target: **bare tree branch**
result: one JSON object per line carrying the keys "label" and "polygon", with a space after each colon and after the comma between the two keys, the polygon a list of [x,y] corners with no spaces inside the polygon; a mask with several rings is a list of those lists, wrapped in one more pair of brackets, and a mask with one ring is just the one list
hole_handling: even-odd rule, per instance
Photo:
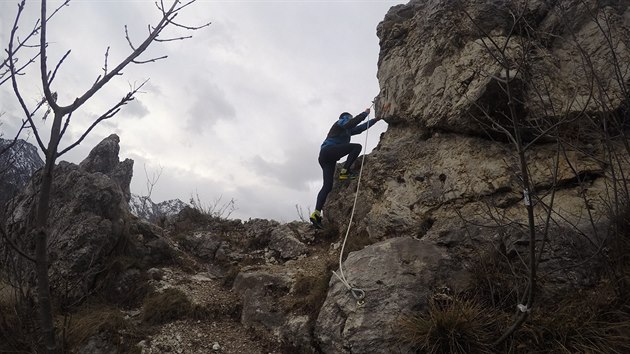
{"label": "bare tree branch", "polygon": [[65,60],[71,52],[71,50],[68,50],[57,64],[48,82],[48,85],[51,85],[54,80],[55,77],[57,72],[61,65]]}
{"label": "bare tree branch", "polygon": [[[94,127],[104,120],[111,118],[120,111],[120,108],[128,103],[134,99],[134,95],[149,81],[147,80],[140,85],[136,88],[129,92],[115,105],[111,108],[105,113],[95,120],[90,126],[82,135],[79,139],[57,154],[57,157],[59,157],[78,145],[84,140]],[[69,117],[66,122],[66,128],[69,123]],[[64,129],[62,133],[65,132],[65,126]]]}
{"label": "bare tree branch", "polygon": [[22,123],[15,136],[10,143],[6,144],[1,150],[0,148],[0,155],[2,155],[7,151],[13,147],[16,143],[21,133],[27,126],[27,121],[23,120],[22,119]]}
{"label": "bare tree branch", "polygon": [[63,136],[65,133],[70,123],[70,122],[73,112],[70,112],[67,116],[64,126],[60,134],[60,136]]}
{"label": "bare tree branch", "polygon": [[[105,64],[103,68],[103,75],[98,77],[92,86],[67,105],[59,105],[56,92],[52,88],[55,77],[62,64],[69,55],[70,50],[61,58],[51,73],[48,69],[47,46],[47,26],[50,19],[61,7],[67,5],[69,0],[64,1],[49,17],[47,13],[47,0],[41,0],[38,56],[40,60],[39,72],[44,99],[35,110],[30,110],[23,98],[18,86],[17,77],[21,70],[17,68],[16,48],[17,26],[25,4],[23,0],[19,7],[15,22],[10,37],[8,52],[9,56],[4,65],[8,65],[14,92],[26,117],[26,122],[35,134],[39,146],[46,156],[45,165],[42,171],[40,188],[33,210],[33,221],[29,228],[35,244],[35,271],[40,322],[39,326],[47,353],[57,353],[59,348],[55,336],[49,272],[49,243],[48,224],[50,213],[55,163],[58,158],[81,143],[96,126],[104,120],[114,117],[120,110],[122,106],[133,100],[146,81],[136,88],[132,88],[120,101],[94,121],[74,143],[59,152],[60,144],[71,122],[73,114],[77,110],[99,91],[113,78],[122,74],[123,69],[132,63],[141,64],[165,58],[165,56],[147,60],[138,59],[154,41],[155,43],[163,30],[168,27],[188,28],[171,22],[177,15],[178,11],[194,2],[193,0],[183,6],[179,0],[173,0],[169,8],[165,8],[162,0],[158,6],[162,15],[154,27],[149,26],[149,32],[144,41],[137,46],[133,46],[126,28],[126,37],[133,51],[112,69],[109,68],[109,48],[105,54]],[[51,111],[53,117],[47,147],[43,142],[33,119],[35,114],[44,103],[50,108],[44,115],[44,120]],[[25,41],[18,46],[28,46]]]}
{"label": "bare tree branch", "polygon": [[198,26],[188,26],[177,23],[173,21],[170,23],[177,27],[188,30],[198,30],[209,26],[213,23],[209,22],[208,23]]}
{"label": "bare tree branch", "polygon": [[137,64],[143,64],[153,62],[155,62],[159,60],[168,58],[168,56],[166,55],[163,56],[151,59],[141,61],[133,60],[132,63]]}
{"label": "bare tree branch", "polygon": [[131,49],[134,51],[136,50],[136,48],[131,41],[129,36],[128,29],[127,25],[124,26],[125,33],[125,37]]}
{"label": "bare tree branch", "polygon": [[11,248],[21,256],[27,260],[31,262],[36,263],[36,260],[32,257],[27,254],[18,247],[8,236],[2,227],[0,227],[0,233],[3,239],[9,244]]}
{"label": "bare tree branch", "polygon": [[32,119],[32,115],[27,106],[19,90],[17,80],[16,69],[14,65],[15,61],[13,56],[15,52],[13,47],[15,35],[18,27],[17,25],[19,21],[21,9],[16,17],[12,31],[10,36],[8,50],[7,52],[9,56],[8,59],[9,68],[11,72],[12,87],[20,105],[24,112],[32,130],[35,136],[39,146],[42,151],[46,152],[47,150],[44,145],[39,135],[39,133]]}
{"label": "bare tree branch", "polygon": [[173,38],[163,39],[156,38],[156,42],[168,42],[182,40],[188,39],[193,37],[191,36],[183,36],[181,37],[177,37]]}
{"label": "bare tree branch", "polygon": [[[107,75],[108,69],[108,59],[110,47],[108,46],[105,53],[104,58],[104,65],[103,69],[102,69],[104,73],[103,75]],[[100,74],[99,76],[96,81],[98,81],[100,78]]]}
{"label": "bare tree branch", "polygon": [[146,164],[144,164],[144,168],[146,180],[146,184],[147,192],[146,199],[150,199],[152,194],[152,192],[155,186],[159,180],[162,174],[163,170],[162,166],[159,166],[159,170],[157,173],[153,172],[149,178],[149,174],[147,170]]}

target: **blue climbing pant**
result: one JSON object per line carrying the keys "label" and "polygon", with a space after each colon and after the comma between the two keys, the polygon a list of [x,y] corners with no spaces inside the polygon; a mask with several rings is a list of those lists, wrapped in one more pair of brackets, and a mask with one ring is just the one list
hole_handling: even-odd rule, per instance
{"label": "blue climbing pant", "polygon": [[348,156],[343,168],[349,170],[352,165],[358,157],[363,147],[359,144],[353,143],[346,143],[344,144],[331,145],[323,147],[320,151],[318,161],[323,171],[323,185],[317,196],[316,206],[315,209],[321,211],[326,200],[327,196],[332,189],[335,168],[338,160],[347,155]]}

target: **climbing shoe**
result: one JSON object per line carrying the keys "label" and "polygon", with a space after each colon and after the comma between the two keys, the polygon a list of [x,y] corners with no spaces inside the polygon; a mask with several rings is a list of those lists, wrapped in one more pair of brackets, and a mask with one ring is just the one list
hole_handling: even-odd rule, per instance
{"label": "climbing shoe", "polygon": [[323,229],[321,213],[320,212],[316,210],[310,216],[310,220],[314,227],[319,229]]}
{"label": "climbing shoe", "polygon": [[344,180],[353,179],[357,178],[358,174],[351,170],[348,170],[344,168],[340,171],[339,178],[340,180]]}

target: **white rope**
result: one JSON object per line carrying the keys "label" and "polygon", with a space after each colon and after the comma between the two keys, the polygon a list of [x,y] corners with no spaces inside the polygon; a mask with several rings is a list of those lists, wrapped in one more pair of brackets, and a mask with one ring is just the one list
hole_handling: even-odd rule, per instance
{"label": "white rope", "polygon": [[[347,229],[340,252],[339,261],[339,275],[334,270],[333,273],[346,287],[357,301],[361,304],[365,296],[365,291],[359,288],[354,287],[353,285],[349,283],[343,271],[342,263],[345,246],[351,227],[357,203],[362,173],[366,154],[365,153],[365,149],[367,148],[369,127],[370,129],[369,120],[369,113],[368,116],[365,140],[363,150],[364,152],[362,157],[357,183],[353,206]],[[375,104],[373,103],[370,109]]]}

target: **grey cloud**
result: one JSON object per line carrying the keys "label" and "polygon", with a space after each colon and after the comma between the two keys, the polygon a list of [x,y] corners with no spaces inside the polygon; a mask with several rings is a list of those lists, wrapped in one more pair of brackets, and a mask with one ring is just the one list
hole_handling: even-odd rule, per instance
{"label": "grey cloud", "polygon": [[196,84],[192,87],[199,87],[195,95],[194,100],[186,115],[188,116],[186,127],[188,131],[195,133],[201,133],[208,127],[218,120],[222,119],[227,120],[233,120],[236,116],[236,109],[227,99],[224,91],[216,85],[211,83],[204,83],[202,84]]}
{"label": "grey cloud", "polygon": [[236,206],[237,210],[231,215],[235,218],[247,219],[248,218],[269,218],[275,220],[283,221],[287,222],[298,218],[298,216],[295,205],[300,203],[296,195],[294,200],[288,194],[278,195],[253,187],[240,187],[235,191],[233,196],[236,202]]}
{"label": "grey cloud", "polygon": [[249,165],[259,174],[265,176],[275,179],[283,185],[296,190],[303,190],[308,188],[308,183],[316,178],[320,178],[321,172],[317,160],[318,146],[305,145],[296,145],[288,147],[289,155],[287,161],[283,163],[275,163],[264,160],[261,156],[255,156],[249,161]]}
{"label": "grey cloud", "polygon": [[134,100],[129,103],[122,109],[121,113],[128,117],[137,118],[142,118],[149,114],[148,108],[136,97]]}

